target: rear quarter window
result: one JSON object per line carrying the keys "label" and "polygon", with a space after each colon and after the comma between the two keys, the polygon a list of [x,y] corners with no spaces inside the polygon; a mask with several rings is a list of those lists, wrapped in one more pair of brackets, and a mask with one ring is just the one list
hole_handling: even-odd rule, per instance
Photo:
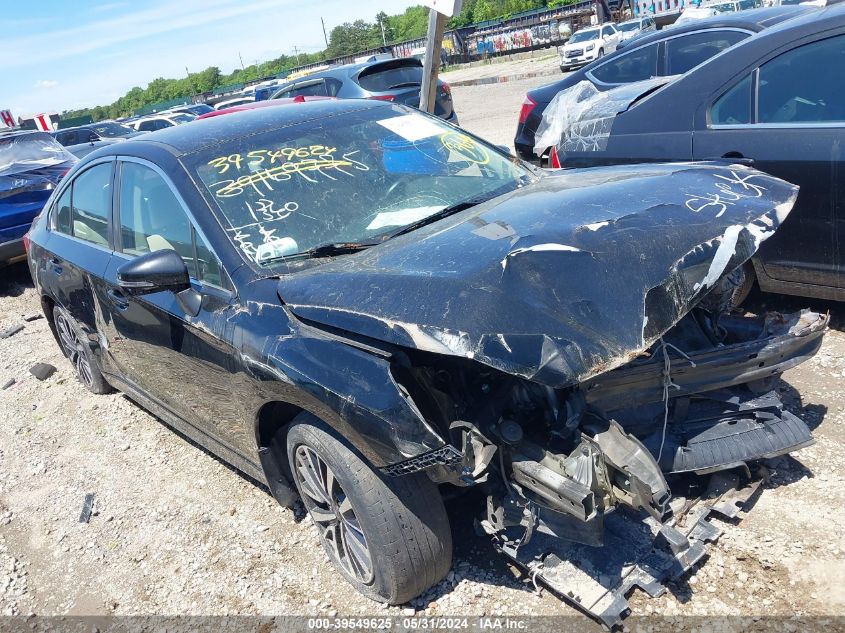
{"label": "rear quarter window", "polygon": [[374,65],[361,71],[357,78],[357,83],[364,89],[371,92],[385,92],[400,87],[408,87],[421,84],[422,80],[423,70],[421,65],[407,63],[403,61],[403,63],[399,64],[392,62]]}

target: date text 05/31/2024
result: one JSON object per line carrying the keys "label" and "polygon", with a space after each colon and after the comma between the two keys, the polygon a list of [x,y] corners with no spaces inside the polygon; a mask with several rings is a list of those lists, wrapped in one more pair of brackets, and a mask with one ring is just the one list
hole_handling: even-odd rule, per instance
{"label": "date text 05/31/2024", "polygon": [[307,624],[308,630],[392,630],[403,631],[426,630],[437,630],[514,631],[522,631],[527,630],[528,624],[525,618],[479,616],[475,618],[459,617],[409,617],[397,618],[387,617],[365,618],[309,618]]}

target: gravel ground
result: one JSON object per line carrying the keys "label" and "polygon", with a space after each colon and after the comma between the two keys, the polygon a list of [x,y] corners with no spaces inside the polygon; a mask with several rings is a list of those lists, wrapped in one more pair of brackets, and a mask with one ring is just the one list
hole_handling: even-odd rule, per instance
{"label": "gravel ground", "polygon": [[[24,330],[0,342],[0,387],[13,377],[16,383],[0,392],[0,614],[85,615],[131,614],[372,615],[573,615],[573,610],[547,592],[536,595],[473,530],[468,502],[449,505],[457,545],[450,575],[415,604],[388,608],[366,600],[338,578],[328,563],[309,518],[277,506],[266,491],[172,431],[122,395],[92,396],[79,384],[52,337],[45,318],[25,323]],[[832,312],[835,320],[818,357],[786,373],[781,389],[790,408],[813,426],[817,444],[774,462],[773,478],[742,522],[720,524],[726,532],[710,551],[709,559],[655,600],[635,591],[631,601],[634,615],[655,614],[738,615],[845,614],[845,532],[845,391],[845,323],[842,305],[757,294],[751,301],[752,310],[784,306],[790,310],[807,304]],[[484,90],[485,103],[498,103],[511,135],[516,115],[511,103],[525,89],[517,83],[454,89],[463,124],[493,139],[499,115],[474,119],[471,104]],[[41,310],[24,265],[17,265],[0,271],[0,332]],[[36,361],[54,364],[59,370],[42,383],[27,372]],[[96,494],[94,514],[88,523],[78,521],[86,493]]]}

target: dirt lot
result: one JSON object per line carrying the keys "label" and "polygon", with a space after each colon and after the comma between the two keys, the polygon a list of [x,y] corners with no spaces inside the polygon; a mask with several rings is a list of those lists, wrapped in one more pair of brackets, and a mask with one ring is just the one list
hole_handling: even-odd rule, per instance
{"label": "dirt lot", "polygon": [[[474,535],[467,502],[450,507],[456,538],[455,560],[450,576],[413,605],[397,608],[380,607],[357,594],[331,570],[310,521],[277,506],[267,492],[188,442],[121,395],[91,396],[77,381],[50,333],[45,319],[25,323],[25,329],[0,343],[0,386],[13,377],[16,383],[0,393],[0,614],[353,614],[572,615],[572,609],[546,592],[539,595],[514,576],[485,540]],[[787,373],[781,387],[788,405],[814,428],[817,444],[774,462],[773,478],[746,517],[738,524],[722,523],[725,532],[704,563],[657,600],[636,593],[631,601],[635,614],[813,615],[845,613],[845,417],[845,311],[842,306],[784,297],[755,295],[750,304],[754,310],[784,306],[792,310],[805,304],[834,313],[834,323],[817,358]],[[524,89],[536,80],[454,89],[463,125],[498,142],[509,142]],[[23,265],[0,271],[0,330],[22,322],[24,316],[39,313],[39,304]],[[42,383],[27,372],[35,362],[53,363],[59,371]],[[95,513],[88,524],[78,522],[86,492],[96,494]],[[497,115],[482,114],[482,104],[496,104]]]}

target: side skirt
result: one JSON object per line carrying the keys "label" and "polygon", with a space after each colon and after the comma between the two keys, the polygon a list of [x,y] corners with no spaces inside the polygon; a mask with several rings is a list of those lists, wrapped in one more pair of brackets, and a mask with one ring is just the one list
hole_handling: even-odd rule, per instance
{"label": "side skirt", "polygon": [[168,408],[144,394],[132,384],[113,374],[108,374],[107,378],[111,384],[140,406],[154,415],[178,432],[195,442],[228,464],[262,484],[268,485],[262,468],[256,463],[221,442],[208,433],[185,421],[174,413]]}

